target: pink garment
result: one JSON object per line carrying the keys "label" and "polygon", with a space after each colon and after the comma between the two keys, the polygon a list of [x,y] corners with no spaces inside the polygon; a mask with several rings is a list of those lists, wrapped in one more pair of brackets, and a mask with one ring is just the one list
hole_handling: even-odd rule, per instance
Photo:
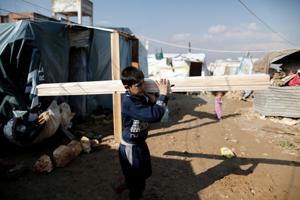
{"label": "pink garment", "polygon": [[288,82],[288,86],[295,86],[300,85],[300,77],[297,73],[293,78],[294,79],[292,79]]}
{"label": "pink garment", "polygon": [[215,111],[217,119],[220,120],[222,117],[222,102],[221,97],[216,97],[215,102]]}

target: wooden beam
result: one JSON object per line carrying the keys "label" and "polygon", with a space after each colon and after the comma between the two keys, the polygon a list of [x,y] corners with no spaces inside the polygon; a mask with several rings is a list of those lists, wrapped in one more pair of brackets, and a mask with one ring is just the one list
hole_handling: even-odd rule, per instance
{"label": "wooden beam", "polygon": [[[196,77],[169,78],[171,85],[175,85],[171,89],[172,92],[187,92],[210,91],[224,91],[247,90],[264,90],[268,88],[270,84],[269,81],[269,76],[265,74],[257,74],[255,75],[238,75],[218,76]],[[114,94],[115,98],[119,98],[117,93],[121,93],[125,92],[124,86],[122,84],[120,80],[111,80],[113,81],[100,81],[80,82],[58,83],[45,84],[41,84],[37,86],[38,96],[54,96],[77,95],[84,95],[107,94]],[[158,92],[158,87],[156,86],[155,79],[145,79],[145,90],[148,92]],[[114,79],[117,79],[118,77],[116,73],[120,73],[120,71],[114,71],[118,69],[114,69],[113,76]],[[114,102],[114,109],[117,107],[122,107],[116,102]],[[115,68],[117,63],[113,63],[116,65]]]}
{"label": "wooden beam", "polygon": [[132,44],[132,66],[136,67],[137,66],[138,68],[139,58],[139,40],[137,39],[133,39],[131,40]]}
{"label": "wooden beam", "polygon": [[[111,58],[112,68],[111,66],[112,72],[112,80],[120,80],[121,71],[120,70],[121,66],[120,65],[120,52],[119,37],[119,33],[114,31],[111,35]],[[121,107],[121,97],[120,93],[117,93],[117,91],[112,91],[113,93],[113,111],[114,137],[117,142],[120,142],[121,138],[122,130],[122,126]]]}

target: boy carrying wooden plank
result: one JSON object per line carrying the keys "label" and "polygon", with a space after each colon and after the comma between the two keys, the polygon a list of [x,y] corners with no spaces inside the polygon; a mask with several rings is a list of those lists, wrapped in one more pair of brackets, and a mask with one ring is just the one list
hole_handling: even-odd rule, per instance
{"label": "boy carrying wooden plank", "polygon": [[143,72],[136,68],[132,67],[128,67],[123,70],[121,79],[126,91],[122,103],[122,110],[123,130],[120,147],[119,148],[119,157],[122,170],[125,180],[125,184],[121,185],[115,189],[117,193],[122,193],[122,190],[129,189],[129,199],[133,200],[140,199],[145,188],[146,179],[150,177],[152,173],[151,163],[149,150],[146,141],[148,134],[148,123],[159,122],[165,114],[166,107],[170,85],[169,81],[165,79],[156,82],[160,93],[160,95],[156,100],[154,95],[151,95],[145,92],[144,87],[144,76]]}

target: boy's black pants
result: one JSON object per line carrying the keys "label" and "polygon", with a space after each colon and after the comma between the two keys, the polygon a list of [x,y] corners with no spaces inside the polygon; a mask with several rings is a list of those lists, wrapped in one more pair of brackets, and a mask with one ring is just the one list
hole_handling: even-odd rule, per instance
{"label": "boy's black pants", "polygon": [[119,150],[119,157],[122,170],[125,178],[126,184],[129,190],[129,198],[132,200],[140,199],[145,188],[146,179],[151,176],[152,172],[151,166],[150,153],[146,141],[138,144],[127,144],[121,143]]}

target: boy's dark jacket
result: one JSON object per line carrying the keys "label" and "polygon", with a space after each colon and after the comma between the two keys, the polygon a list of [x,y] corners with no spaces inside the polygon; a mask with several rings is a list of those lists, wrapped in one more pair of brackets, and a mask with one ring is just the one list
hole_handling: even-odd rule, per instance
{"label": "boy's dark jacket", "polygon": [[137,96],[131,95],[127,91],[123,97],[122,104],[122,113],[123,127],[122,140],[127,143],[134,144],[140,143],[145,141],[148,135],[148,129],[149,123],[156,122],[160,121],[163,116],[165,112],[166,106],[168,100],[167,96],[163,95],[159,96],[155,103],[151,103],[146,96]]}

